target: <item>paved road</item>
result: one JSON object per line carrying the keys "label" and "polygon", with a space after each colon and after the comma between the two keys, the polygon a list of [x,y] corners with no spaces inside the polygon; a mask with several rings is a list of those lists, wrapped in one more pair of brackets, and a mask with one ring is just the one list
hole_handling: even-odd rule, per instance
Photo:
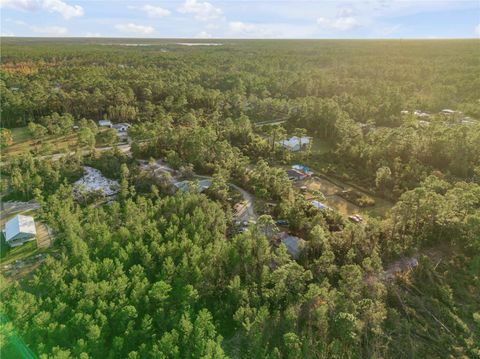
{"label": "paved road", "polygon": [[258,127],[266,125],[274,125],[281,124],[286,122],[286,120],[275,120],[271,121],[265,121],[253,123],[253,125]]}

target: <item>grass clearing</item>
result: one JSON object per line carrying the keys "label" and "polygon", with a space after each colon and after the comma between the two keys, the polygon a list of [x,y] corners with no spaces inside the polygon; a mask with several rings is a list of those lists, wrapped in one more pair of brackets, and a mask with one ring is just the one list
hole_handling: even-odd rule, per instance
{"label": "grass clearing", "polygon": [[388,210],[392,207],[392,203],[378,197],[373,197],[375,200],[375,205],[370,207],[360,207],[336,194],[344,189],[348,189],[352,188],[348,184],[342,183],[339,185],[325,178],[314,176],[314,177],[296,183],[296,187],[306,186],[308,190],[307,198],[315,199],[315,192],[322,192],[325,197],[325,203],[343,215],[347,216],[359,213],[362,214],[367,214],[373,217],[384,217]]}
{"label": "grass clearing", "polygon": [[10,157],[15,156],[34,150],[42,154],[57,153],[62,152],[70,148],[77,146],[77,137],[75,133],[67,135],[55,137],[51,136],[47,136],[39,140],[33,139],[27,127],[11,128],[13,140],[13,144],[3,149],[2,155]]}

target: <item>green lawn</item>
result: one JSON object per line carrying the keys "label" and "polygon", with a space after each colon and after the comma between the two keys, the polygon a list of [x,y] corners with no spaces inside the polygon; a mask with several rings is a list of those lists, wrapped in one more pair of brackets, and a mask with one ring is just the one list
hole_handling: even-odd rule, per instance
{"label": "green lawn", "polygon": [[1,245],[0,262],[3,266],[9,264],[19,259],[24,259],[36,254],[41,251],[37,248],[37,244],[36,240],[28,242],[20,246],[16,247],[10,247],[5,241],[2,234]]}
{"label": "green lawn", "polygon": [[14,144],[24,142],[31,139],[31,136],[28,130],[28,126],[16,128],[11,129]]}
{"label": "green lawn", "polygon": [[312,144],[311,150],[312,154],[318,154],[320,155],[331,151],[335,148],[331,144],[323,140],[316,138],[314,138]]}
{"label": "green lawn", "polygon": [[3,155],[12,156],[16,156],[34,149],[41,150],[43,145],[49,147],[48,153],[41,153],[46,154],[61,152],[73,146],[77,146],[77,137],[75,133],[63,136],[59,136],[55,137],[51,136],[47,136],[38,141],[33,139],[26,126],[12,129],[13,144],[3,149]]}

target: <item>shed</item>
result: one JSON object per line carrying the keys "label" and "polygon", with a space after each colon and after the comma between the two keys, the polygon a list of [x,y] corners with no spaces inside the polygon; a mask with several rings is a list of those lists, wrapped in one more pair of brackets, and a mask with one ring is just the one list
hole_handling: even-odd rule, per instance
{"label": "shed", "polygon": [[197,184],[196,193],[200,193],[207,189],[211,186],[212,182],[210,179],[202,179],[204,180],[194,181],[185,181],[175,182],[174,185],[177,189],[182,191],[187,192],[191,190],[191,184],[196,182]]}
{"label": "shed", "polygon": [[36,235],[36,230],[35,223],[33,217],[29,216],[21,215],[16,215],[5,224],[4,234],[5,240],[11,247],[19,246],[23,244],[28,241],[34,240]]}

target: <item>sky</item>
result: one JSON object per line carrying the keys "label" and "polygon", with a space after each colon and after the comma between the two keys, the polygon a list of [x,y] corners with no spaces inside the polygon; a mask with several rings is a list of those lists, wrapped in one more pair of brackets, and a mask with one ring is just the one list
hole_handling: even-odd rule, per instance
{"label": "sky", "polygon": [[480,38],[480,0],[416,0],[341,0],[337,1],[311,0],[298,0],[294,1],[280,0],[259,1],[247,0],[183,0],[179,1],[149,0],[0,0],[1,24],[1,36],[76,37],[188,38],[299,38],[303,39],[344,38],[361,39],[384,38]]}

